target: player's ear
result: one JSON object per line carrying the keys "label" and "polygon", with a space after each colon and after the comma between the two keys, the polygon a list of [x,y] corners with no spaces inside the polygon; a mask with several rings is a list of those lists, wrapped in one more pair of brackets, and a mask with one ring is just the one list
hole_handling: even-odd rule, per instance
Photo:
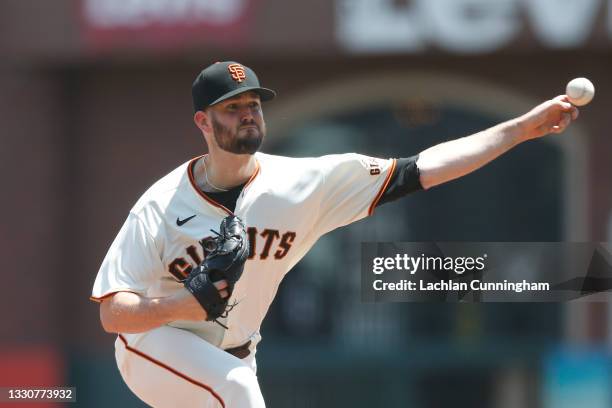
{"label": "player's ear", "polygon": [[207,112],[200,110],[194,113],[194,122],[198,128],[204,132],[210,133],[212,130],[212,125],[210,121],[210,116]]}

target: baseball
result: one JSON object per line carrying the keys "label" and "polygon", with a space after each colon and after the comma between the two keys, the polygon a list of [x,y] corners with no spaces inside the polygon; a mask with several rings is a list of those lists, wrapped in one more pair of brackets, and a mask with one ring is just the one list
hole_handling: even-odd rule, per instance
{"label": "baseball", "polygon": [[573,105],[578,106],[583,106],[589,103],[593,98],[595,93],[595,89],[593,83],[586,78],[576,78],[572,80],[567,84],[566,89],[566,94],[569,98],[569,100]]}

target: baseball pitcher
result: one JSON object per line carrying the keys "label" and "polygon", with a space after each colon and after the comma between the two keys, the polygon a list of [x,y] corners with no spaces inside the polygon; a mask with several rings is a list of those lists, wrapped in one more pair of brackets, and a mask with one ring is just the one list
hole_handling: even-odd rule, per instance
{"label": "baseball pitcher", "polygon": [[91,299],[100,302],[100,317],[104,330],[118,334],[115,344],[117,366],[126,384],[142,400],[153,407],[265,407],[256,375],[256,351],[260,338],[260,327],[283,277],[307,252],[323,234],[373,214],[376,207],[418,190],[425,190],[474,171],[520,143],[552,133],[561,133],[579,114],[565,94],[540,104],[524,115],[478,133],[429,148],[413,158],[381,159],[352,153],[310,158],[289,158],[257,152],[267,131],[261,104],[275,97],[275,91],[261,87],[254,70],[235,62],[220,62],[207,67],[196,78],[192,86],[195,125],[200,129],[209,152],[189,160],[152,185],[135,204],[110,247],[95,280]]}

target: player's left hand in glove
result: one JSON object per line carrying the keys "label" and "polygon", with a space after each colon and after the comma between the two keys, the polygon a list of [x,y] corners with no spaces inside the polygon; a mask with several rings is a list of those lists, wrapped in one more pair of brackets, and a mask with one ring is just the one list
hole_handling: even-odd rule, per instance
{"label": "player's left hand in glove", "polygon": [[[227,306],[235,285],[241,277],[246,260],[249,254],[249,244],[246,229],[242,221],[236,215],[230,215],[222,220],[218,235],[214,240],[214,248],[200,265],[192,270],[184,283],[185,287],[189,290],[207,313],[207,320],[219,323],[217,319],[221,317],[227,317],[227,314],[235,304]],[[228,296],[224,298],[214,284],[223,280],[226,280]]]}

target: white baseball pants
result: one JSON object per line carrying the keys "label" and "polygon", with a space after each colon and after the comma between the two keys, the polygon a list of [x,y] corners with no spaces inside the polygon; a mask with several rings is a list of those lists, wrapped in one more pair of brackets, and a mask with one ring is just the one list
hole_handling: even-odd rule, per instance
{"label": "white baseball pants", "polygon": [[167,326],[163,326],[147,332],[136,334],[120,334],[115,343],[117,365],[123,379],[130,389],[144,402],[156,408],[182,407],[215,408],[223,407],[232,408],[259,408],[266,407],[257,381],[255,357],[253,353],[243,360],[237,358],[205,341],[196,335],[184,330]]}

